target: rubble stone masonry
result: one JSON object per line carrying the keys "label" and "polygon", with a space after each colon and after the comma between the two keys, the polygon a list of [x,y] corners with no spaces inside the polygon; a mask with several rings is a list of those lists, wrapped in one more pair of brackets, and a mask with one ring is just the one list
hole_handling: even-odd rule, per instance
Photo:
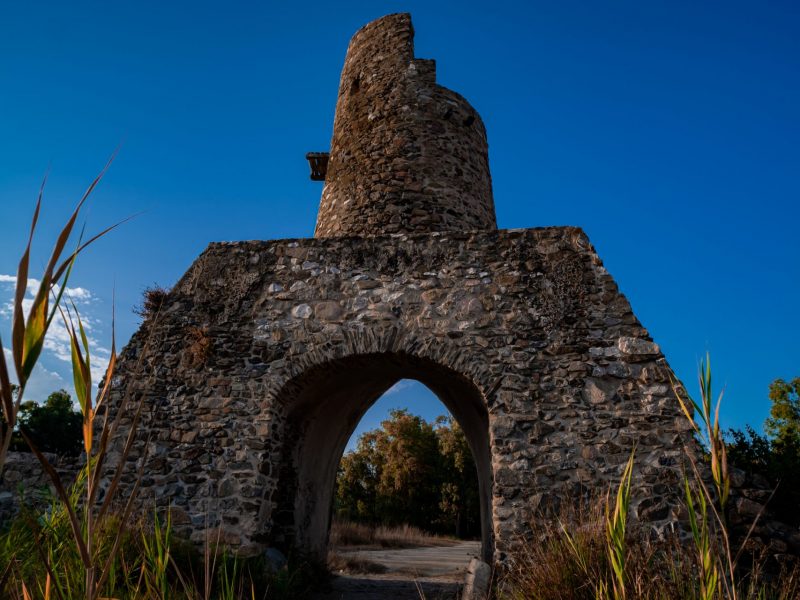
{"label": "rubble stone masonry", "polygon": [[[693,438],[671,389],[669,365],[604,267],[583,231],[575,227],[496,230],[485,130],[479,116],[462,97],[435,84],[434,62],[414,59],[411,18],[401,13],[372,22],[353,36],[343,69],[330,156],[314,239],[212,243],[174,287],[161,309],[149,317],[122,352],[113,384],[112,405],[145,406],[122,489],[123,498],[133,489],[137,464],[144,465],[139,501],[143,507],[170,506],[176,531],[200,543],[211,529],[246,554],[271,546],[325,556],[336,470],[347,441],[367,408],[400,378],[416,378],[435,392],[463,427],[476,461],[481,501],[484,558],[501,560],[530,533],[530,522],[540,511],[616,485],[632,449],[637,448],[631,517],[657,534],[676,525],[680,510],[680,459]],[[120,460],[121,439],[112,458]]]}
{"label": "rubble stone masonry", "polygon": [[414,58],[412,25],[409,14],[395,14],[372,22],[357,32],[350,43],[341,77],[329,162],[315,233],[316,237],[383,234],[405,232],[496,230],[495,214],[489,169],[486,132],[480,116],[460,95],[436,84],[435,61]]}

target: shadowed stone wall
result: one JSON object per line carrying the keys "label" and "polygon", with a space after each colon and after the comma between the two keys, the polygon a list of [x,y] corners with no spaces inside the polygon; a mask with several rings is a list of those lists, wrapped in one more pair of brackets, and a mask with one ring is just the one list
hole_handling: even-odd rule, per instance
{"label": "shadowed stone wall", "polygon": [[[462,98],[435,84],[433,62],[414,60],[409,15],[392,15],[368,25],[353,37],[343,71],[330,160],[314,239],[211,244],[172,290],[160,312],[148,318],[123,351],[113,385],[113,407],[125,398],[145,408],[131,460],[144,466],[139,503],[146,508],[171,505],[175,530],[201,543],[209,529],[220,530],[222,540],[248,553],[268,547],[297,548],[324,557],[336,469],[349,436],[368,407],[400,378],[417,378],[437,394],[462,426],[475,457],[480,491],[484,557],[500,559],[525,536],[537,511],[615,485],[634,444],[637,448],[632,517],[659,532],[677,522],[680,494],[678,460],[691,435],[670,388],[670,367],[605,269],[582,230],[571,227],[496,231],[484,129],[479,117]],[[122,483],[123,496],[131,492],[137,475],[130,469]]]}
{"label": "shadowed stone wall", "polygon": [[[122,353],[113,395],[143,396],[147,410],[134,458],[145,450],[144,436],[150,436],[141,503],[172,503],[177,530],[200,541],[205,527],[222,527],[224,540],[253,550],[264,545],[299,546],[322,552],[326,541],[333,477],[346,441],[366,408],[400,377],[417,377],[438,393],[464,427],[476,457],[485,504],[485,548],[501,553],[527,532],[533,513],[564,495],[571,497],[615,483],[634,444],[638,445],[633,515],[659,529],[675,521],[679,474],[673,468],[689,435],[669,385],[669,368],[580,229],[567,227],[466,234],[424,234],[364,238],[293,240],[212,244],[177,284],[157,319],[148,320]],[[206,342],[198,344],[197,331],[202,331]]]}
{"label": "shadowed stone wall", "polygon": [[[21,502],[41,508],[55,496],[55,490],[50,479],[43,469],[41,464],[34,454],[29,452],[9,452],[0,477],[0,530],[4,527],[11,518],[19,512]],[[65,487],[70,486],[75,480],[84,463],[82,457],[61,457],[47,452],[45,455],[60,476]]]}

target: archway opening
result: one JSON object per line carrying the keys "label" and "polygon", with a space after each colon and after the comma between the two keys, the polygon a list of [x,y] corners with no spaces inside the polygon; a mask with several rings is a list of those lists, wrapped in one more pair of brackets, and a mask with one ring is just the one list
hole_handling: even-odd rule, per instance
{"label": "archway opening", "polygon": [[[339,466],[334,492],[330,548],[352,554],[354,548],[436,546],[453,546],[454,539],[462,542],[481,539],[480,505],[477,472],[473,456],[462,428],[432,391],[419,381],[402,379],[390,388],[367,410],[350,438]],[[456,544],[456,548],[473,546],[471,544]]]}
{"label": "archway opening", "polygon": [[399,353],[382,353],[353,356],[328,362],[300,373],[284,386],[278,397],[284,412],[283,435],[279,441],[283,453],[281,470],[272,513],[272,528],[268,536],[275,545],[296,548],[321,560],[326,556],[337,472],[341,458],[357,426],[366,412],[384,393],[401,380],[416,380],[432,391],[462,429],[475,464],[479,498],[481,553],[484,559],[490,559],[493,552],[491,509],[492,480],[487,407],[481,392],[467,376],[430,360]]}

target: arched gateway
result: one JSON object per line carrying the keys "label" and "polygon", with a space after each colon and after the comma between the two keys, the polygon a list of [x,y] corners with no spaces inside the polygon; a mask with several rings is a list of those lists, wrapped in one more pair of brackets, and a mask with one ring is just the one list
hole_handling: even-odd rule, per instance
{"label": "arched gateway", "polygon": [[[212,243],[171,291],[158,314],[148,318],[121,355],[113,396],[144,399],[144,410],[131,460],[145,460],[138,502],[143,508],[170,505],[175,529],[199,542],[210,528],[245,553],[271,546],[325,555],[335,471],[349,436],[368,407],[399,378],[415,378],[435,392],[464,428],[478,467],[484,554],[499,559],[525,535],[537,511],[615,483],[634,445],[637,449],[632,517],[659,530],[675,522],[678,510],[676,461],[689,434],[669,385],[670,369],[579,228],[559,227],[501,231],[496,229],[485,132],[480,117],[462,97],[436,84],[434,61],[414,59],[410,16],[388,15],[362,28],[352,39],[343,70],[330,154],[311,154],[315,177],[325,181],[315,239]],[[135,476],[131,469],[122,487],[130,490]]]}

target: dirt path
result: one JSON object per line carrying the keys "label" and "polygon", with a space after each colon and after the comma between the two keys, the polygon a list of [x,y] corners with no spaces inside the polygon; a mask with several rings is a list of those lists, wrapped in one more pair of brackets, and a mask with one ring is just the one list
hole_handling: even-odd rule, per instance
{"label": "dirt path", "polygon": [[[332,578],[331,589],[315,596],[315,600],[421,600],[455,600],[469,560],[480,553],[480,542],[466,542],[451,546],[404,549],[357,551],[351,553],[362,559],[385,566],[388,572],[378,575],[343,575]],[[339,554],[348,554],[345,550]]]}

